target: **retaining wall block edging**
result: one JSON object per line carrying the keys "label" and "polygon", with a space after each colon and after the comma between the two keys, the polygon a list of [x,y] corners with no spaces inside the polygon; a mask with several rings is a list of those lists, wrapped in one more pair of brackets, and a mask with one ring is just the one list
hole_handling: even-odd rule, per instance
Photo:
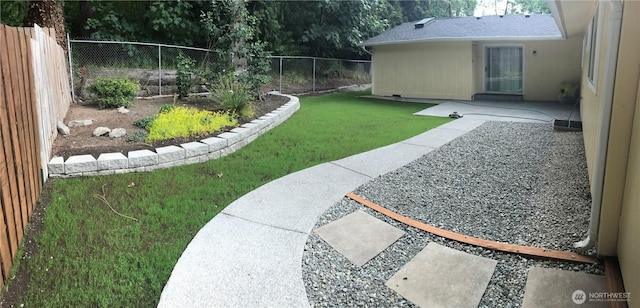
{"label": "retaining wall block edging", "polygon": [[52,157],[47,165],[50,178],[69,178],[73,177],[118,174],[134,172],[146,172],[188,164],[200,163],[225,156],[238,150],[251,142],[264,133],[282,123],[301,108],[298,97],[287,95],[277,94],[289,98],[287,103],[267,114],[217,136],[183,144],[161,147],[151,150],[130,151],[127,156],[121,153],[102,153],[97,159],[90,155],[78,155],[69,157],[66,161],[61,157]]}

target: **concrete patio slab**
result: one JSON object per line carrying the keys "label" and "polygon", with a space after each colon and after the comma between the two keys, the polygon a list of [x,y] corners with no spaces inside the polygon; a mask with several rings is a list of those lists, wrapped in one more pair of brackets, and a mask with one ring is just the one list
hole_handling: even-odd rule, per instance
{"label": "concrete patio slab", "polygon": [[533,267],[529,269],[522,306],[523,308],[544,307],[607,307],[608,303],[603,300],[588,297],[590,293],[597,293],[606,292],[605,278],[602,276],[556,269]]}
{"label": "concrete patio slab", "polygon": [[309,306],[301,274],[302,248],[306,242],[307,234],[267,226],[224,214],[219,214],[204,227],[191,242],[177,263],[160,299],[159,307],[298,307]]}
{"label": "concrete patio slab", "polygon": [[467,132],[471,131],[483,124],[487,122],[487,120],[479,119],[466,118],[462,119],[457,119],[450,122],[442,125],[434,129],[450,129],[461,130]]}
{"label": "concrete patio slab", "polygon": [[360,210],[359,210],[321,227],[313,231],[317,234],[330,245],[357,266],[361,266],[376,256],[400,238],[405,232],[390,225]]}
{"label": "concrete patio slab", "polygon": [[477,307],[493,274],[497,261],[469,254],[431,242],[408,263],[389,279],[385,285],[397,292],[408,300],[421,307]]}
{"label": "concrete patio slab", "polygon": [[549,122],[555,119],[560,119],[567,120],[571,115],[571,120],[580,120],[579,109],[572,104],[561,104],[557,102],[519,102],[507,101],[503,102],[473,101],[466,102],[450,101],[446,101],[439,104],[416,113],[418,115],[441,116],[447,116],[454,111],[464,116],[464,118],[497,121],[532,122],[536,123],[545,122]]}

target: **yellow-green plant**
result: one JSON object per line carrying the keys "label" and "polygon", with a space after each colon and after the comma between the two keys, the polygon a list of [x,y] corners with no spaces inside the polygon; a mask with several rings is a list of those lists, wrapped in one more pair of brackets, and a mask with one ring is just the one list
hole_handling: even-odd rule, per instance
{"label": "yellow-green plant", "polygon": [[184,138],[194,136],[209,134],[220,130],[227,127],[233,127],[237,126],[237,121],[230,112],[215,112],[186,107],[177,107],[159,114],[149,127],[149,134],[146,139],[147,142],[171,139],[180,137]]}
{"label": "yellow-green plant", "polygon": [[239,116],[244,119],[252,119],[255,115],[255,113],[253,103],[247,103],[247,104],[243,106],[243,107],[239,112]]}

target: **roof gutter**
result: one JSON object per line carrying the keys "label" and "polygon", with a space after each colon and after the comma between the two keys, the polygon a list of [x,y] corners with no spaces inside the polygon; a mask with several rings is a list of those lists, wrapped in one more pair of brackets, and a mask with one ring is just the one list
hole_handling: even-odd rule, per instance
{"label": "roof gutter", "polygon": [[[621,28],[622,14],[622,2],[614,0],[605,2],[611,6],[611,14],[610,18],[611,24],[609,28],[609,40],[607,43],[610,49],[607,55],[605,66],[606,70],[603,87],[602,104],[599,121],[600,125],[598,138],[596,144],[596,154],[595,158],[593,182],[595,186],[593,190],[589,229],[587,237],[581,241],[574,243],[574,247],[579,251],[585,251],[593,247],[597,239],[599,229],[603,197],[605,171],[606,165],[609,140],[614,89]],[[599,10],[595,12],[598,14]]]}
{"label": "roof gutter", "polygon": [[442,37],[426,39],[407,40],[397,41],[388,41],[373,43],[366,43],[366,42],[358,44],[357,46],[376,46],[387,45],[410,44],[415,43],[434,42],[457,41],[461,42],[470,41],[531,41],[554,40],[564,40],[565,38],[562,34],[555,36],[534,36],[500,37]]}
{"label": "roof gutter", "polygon": [[366,45],[362,45],[360,44],[357,46],[361,47],[362,50],[366,53],[370,55],[372,55],[372,53],[366,49]]}

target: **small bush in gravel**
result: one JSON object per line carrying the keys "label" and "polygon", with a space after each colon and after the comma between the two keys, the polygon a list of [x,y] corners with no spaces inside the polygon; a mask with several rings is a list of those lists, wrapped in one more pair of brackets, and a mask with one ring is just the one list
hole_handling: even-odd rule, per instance
{"label": "small bush in gravel", "polygon": [[99,78],[87,88],[88,91],[95,94],[97,98],[96,100],[100,109],[109,108],[130,107],[136,95],[139,88],[139,85],[128,79],[124,78]]}

